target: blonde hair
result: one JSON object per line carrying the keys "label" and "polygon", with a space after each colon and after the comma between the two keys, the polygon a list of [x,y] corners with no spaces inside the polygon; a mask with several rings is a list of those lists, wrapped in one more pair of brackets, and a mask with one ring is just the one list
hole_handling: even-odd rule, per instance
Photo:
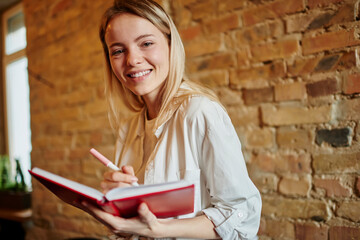
{"label": "blonde hair", "polygon": [[[159,126],[167,120],[179,104],[180,100],[193,95],[204,95],[213,100],[219,101],[212,91],[196,83],[190,81],[184,76],[185,66],[185,50],[179,34],[175,25],[170,17],[160,5],[151,0],[115,0],[113,6],[108,9],[103,15],[100,27],[99,35],[102,43],[105,56],[106,67],[105,86],[105,94],[109,103],[110,108],[109,115],[110,123],[115,129],[119,128],[121,112],[121,101],[131,112],[139,112],[146,106],[141,96],[136,95],[122,85],[113,72],[111,67],[108,49],[105,40],[106,29],[108,24],[112,18],[122,13],[128,13],[136,15],[148,20],[161,31],[170,42],[169,73],[161,92],[161,102],[156,121],[155,127]],[[187,88],[179,90],[182,82],[186,82]],[[171,104],[175,98],[178,99],[177,104]]]}

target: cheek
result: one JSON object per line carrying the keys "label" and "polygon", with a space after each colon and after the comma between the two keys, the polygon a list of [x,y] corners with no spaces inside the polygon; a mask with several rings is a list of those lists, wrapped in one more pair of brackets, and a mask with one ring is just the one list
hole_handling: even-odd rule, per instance
{"label": "cheek", "polygon": [[154,58],[154,61],[156,61],[162,74],[167,75],[169,71],[169,59],[168,55],[161,53],[163,54],[160,54]]}
{"label": "cheek", "polygon": [[111,68],[115,75],[120,79],[124,78],[122,76],[123,69],[122,65],[123,66],[121,61],[117,59],[118,60],[113,60],[109,63],[111,63]]}

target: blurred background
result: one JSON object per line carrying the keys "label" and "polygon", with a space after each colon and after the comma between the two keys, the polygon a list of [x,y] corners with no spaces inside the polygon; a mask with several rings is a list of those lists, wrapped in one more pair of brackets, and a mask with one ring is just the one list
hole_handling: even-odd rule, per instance
{"label": "blurred background", "polygon": [[[261,192],[263,203],[261,226],[258,234],[261,240],[280,239],[310,239],[319,240],[360,239],[360,85],[359,52],[360,47],[359,0],[157,0],[171,14],[184,42],[187,56],[187,73],[190,78],[208,86],[217,92],[228,111],[241,141],[250,176]],[[99,21],[104,10],[112,4],[112,0],[97,1],[79,0],[0,0],[1,15],[0,134],[0,171],[1,175],[0,208],[0,239],[66,239],[84,237],[107,239],[107,230],[83,212],[65,204],[36,182],[32,182],[27,170],[32,167],[39,167],[98,189],[105,168],[88,154],[93,146],[109,158],[113,157],[115,138],[107,119],[107,105],[104,97],[102,48],[98,36]]]}

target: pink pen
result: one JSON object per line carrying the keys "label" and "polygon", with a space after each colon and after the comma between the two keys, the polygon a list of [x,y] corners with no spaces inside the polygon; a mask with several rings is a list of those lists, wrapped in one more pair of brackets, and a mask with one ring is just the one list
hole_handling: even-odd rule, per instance
{"label": "pink pen", "polygon": [[[92,149],[91,147],[90,152],[92,155],[106,166],[113,170],[118,171],[120,171],[121,170],[108,159],[96,150],[93,147]],[[133,182],[132,185],[134,186],[138,186],[138,184],[137,182]]]}

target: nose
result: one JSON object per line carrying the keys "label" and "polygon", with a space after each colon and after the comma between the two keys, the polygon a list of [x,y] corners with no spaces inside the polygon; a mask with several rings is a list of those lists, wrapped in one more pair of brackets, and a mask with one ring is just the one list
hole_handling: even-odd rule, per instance
{"label": "nose", "polygon": [[136,49],[130,49],[132,50],[128,50],[127,55],[127,65],[130,66],[135,66],[143,62],[143,57],[140,51]]}

